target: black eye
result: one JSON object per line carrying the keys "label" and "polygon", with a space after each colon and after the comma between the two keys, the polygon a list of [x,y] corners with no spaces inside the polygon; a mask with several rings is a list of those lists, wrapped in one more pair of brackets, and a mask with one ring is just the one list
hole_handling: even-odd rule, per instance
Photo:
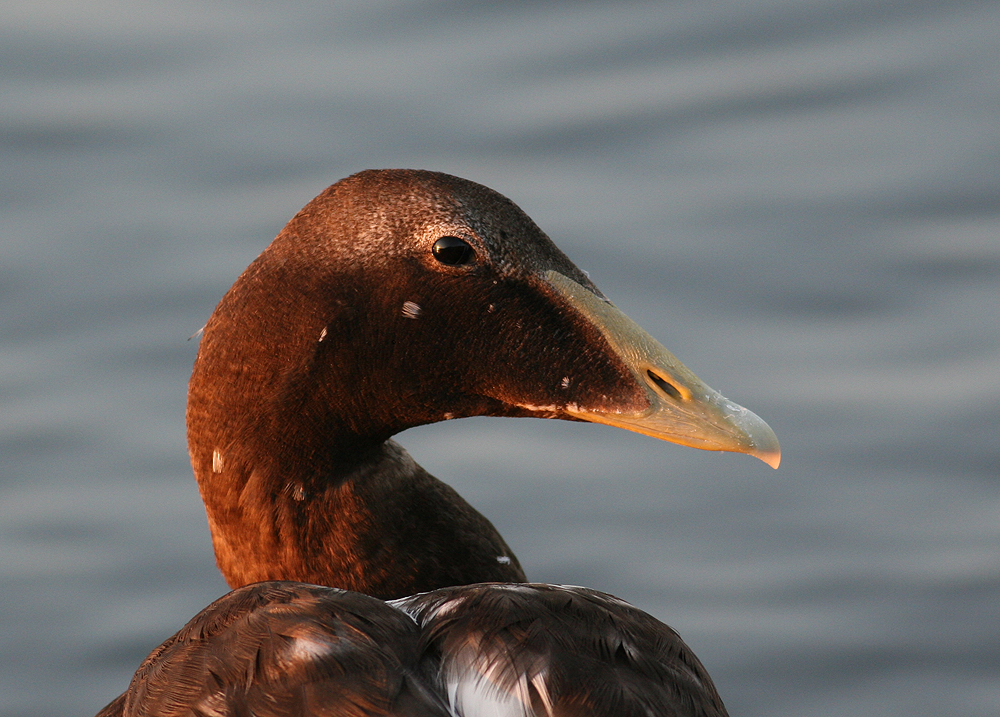
{"label": "black eye", "polygon": [[474,254],[473,248],[465,241],[457,237],[451,236],[445,236],[437,240],[433,246],[432,251],[434,256],[440,263],[451,266],[456,266],[466,264],[472,261]]}

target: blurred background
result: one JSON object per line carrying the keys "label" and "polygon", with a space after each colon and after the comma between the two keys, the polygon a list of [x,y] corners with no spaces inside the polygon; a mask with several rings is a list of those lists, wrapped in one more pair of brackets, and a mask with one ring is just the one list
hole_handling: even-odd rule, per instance
{"label": "blurred background", "polygon": [[748,457],[705,453],[601,426],[509,419],[464,420],[409,431],[398,438],[428,470],[453,485],[499,527],[534,580],[587,585],[617,594],[674,626],[703,658],[734,716],[809,717],[823,715],[1000,715],[1000,4],[986,1],[774,0],[646,2],[308,2],[8,0],[0,14],[0,716],[90,716],[124,689],[142,657],[224,591],[186,453],[183,413],[196,333],[233,280],[298,209],[331,182],[367,167],[416,167],[446,171],[486,184],[516,201],[611,298],[716,389],[765,417],[781,439],[785,460],[777,472]]}

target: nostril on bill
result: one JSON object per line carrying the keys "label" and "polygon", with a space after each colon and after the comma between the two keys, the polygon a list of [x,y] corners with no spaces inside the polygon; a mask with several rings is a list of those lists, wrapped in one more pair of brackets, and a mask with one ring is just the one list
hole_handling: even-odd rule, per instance
{"label": "nostril on bill", "polygon": [[649,378],[659,389],[672,398],[679,400],[682,398],[680,391],[673,385],[651,370],[647,369],[646,373]]}

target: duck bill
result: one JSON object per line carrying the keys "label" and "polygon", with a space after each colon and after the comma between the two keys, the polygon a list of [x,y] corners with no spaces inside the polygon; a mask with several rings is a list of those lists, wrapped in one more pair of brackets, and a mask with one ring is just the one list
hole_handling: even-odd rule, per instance
{"label": "duck bill", "polygon": [[593,324],[632,372],[638,385],[644,389],[649,407],[637,413],[592,410],[572,404],[564,409],[571,418],[610,425],[698,449],[745,453],[758,458],[776,469],[780,462],[780,446],[772,429],[753,412],[727,399],[701,381],[669,351],[612,304],[576,282],[555,271],[547,271],[544,278],[560,295]]}

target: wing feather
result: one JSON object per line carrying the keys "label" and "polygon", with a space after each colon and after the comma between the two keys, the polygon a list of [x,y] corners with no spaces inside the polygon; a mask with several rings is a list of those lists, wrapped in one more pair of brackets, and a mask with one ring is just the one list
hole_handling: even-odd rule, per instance
{"label": "wing feather", "polygon": [[435,591],[396,602],[421,625],[424,659],[435,663],[451,706],[457,713],[472,717],[476,708],[503,715],[542,717],[569,715],[642,715],[722,717],[727,713],[704,667],[675,631],[647,614],[614,597],[593,590],[544,585],[476,585]]}

